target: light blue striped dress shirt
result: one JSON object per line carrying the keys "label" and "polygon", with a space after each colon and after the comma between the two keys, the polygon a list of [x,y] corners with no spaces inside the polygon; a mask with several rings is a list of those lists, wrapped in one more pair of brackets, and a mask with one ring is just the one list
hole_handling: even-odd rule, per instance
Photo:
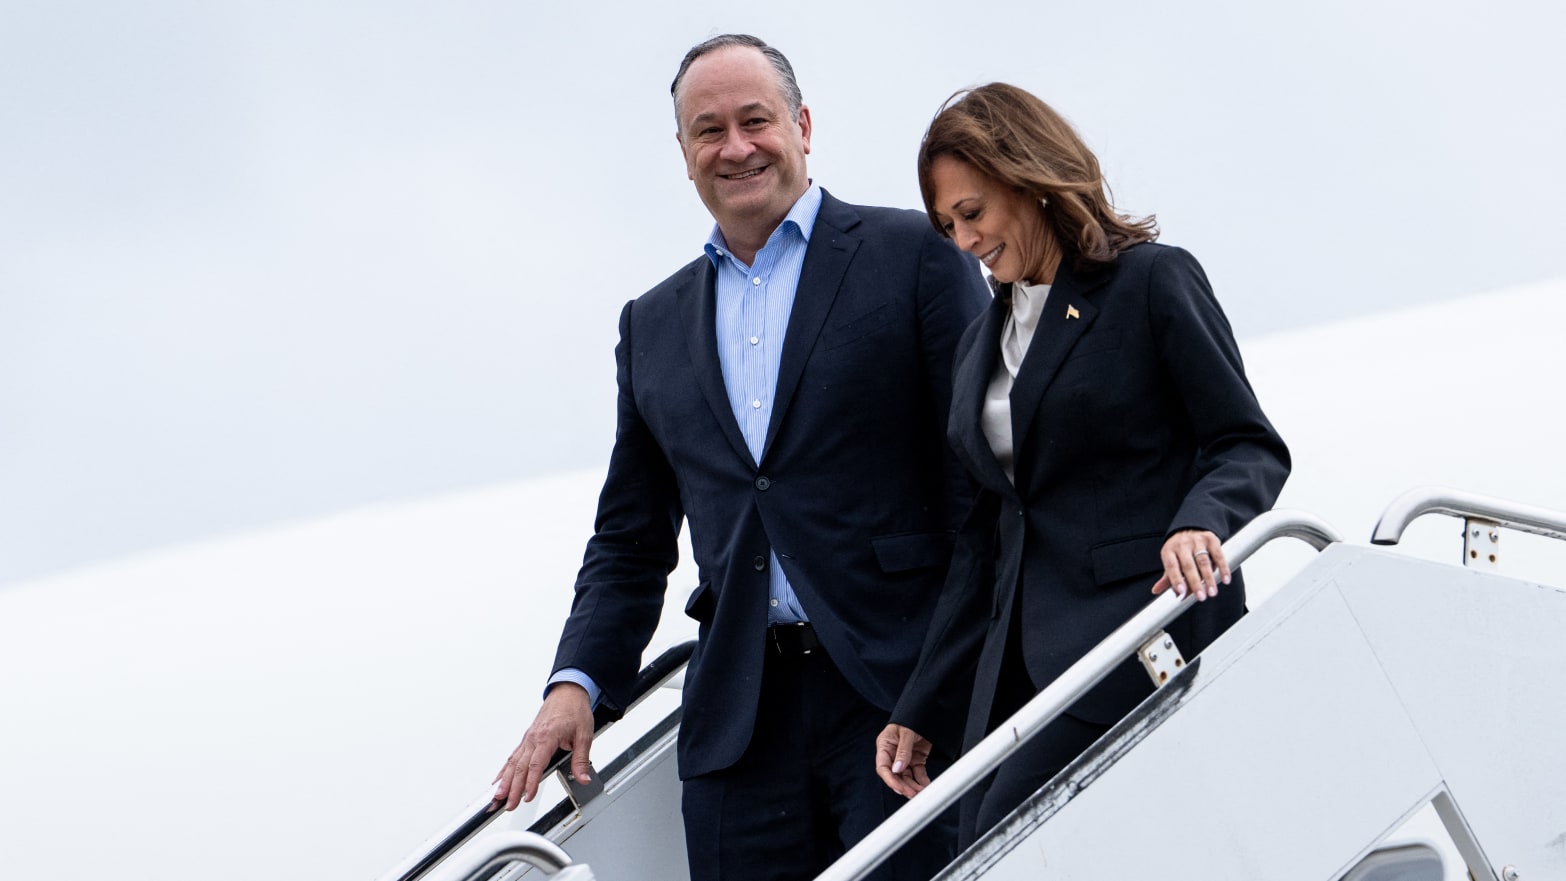
{"label": "light blue striped dress shirt", "polygon": [[[773,408],[781,360],[782,349],[807,248],[821,204],[821,189],[812,183],[747,267],[730,252],[716,224],[704,249],[716,269],[716,330],[720,364],[731,409],[754,459],[759,464]],[[768,624],[804,622],[807,618],[775,555],[770,551]],[[585,687],[595,707],[602,692],[587,674],[573,667],[557,671],[548,683],[573,682]]]}
{"label": "light blue striped dress shirt", "polygon": [[[720,362],[730,406],[754,460],[759,464],[773,408],[784,341],[809,239],[821,204],[821,189],[813,183],[775,230],[748,268],[729,252],[716,225],[705,249],[716,270],[716,329]],[[770,552],[769,624],[795,623],[808,620],[774,553]]]}

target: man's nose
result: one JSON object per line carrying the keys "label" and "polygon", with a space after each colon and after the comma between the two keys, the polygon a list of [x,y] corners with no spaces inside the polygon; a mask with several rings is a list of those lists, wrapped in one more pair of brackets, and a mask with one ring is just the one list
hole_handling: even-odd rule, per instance
{"label": "man's nose", "polygon": [[726,160],[733,161],[748,158],[754,151],[754,146],[748,136],[742,131],[732,131],[726,135],[721,148],[721,156]]}

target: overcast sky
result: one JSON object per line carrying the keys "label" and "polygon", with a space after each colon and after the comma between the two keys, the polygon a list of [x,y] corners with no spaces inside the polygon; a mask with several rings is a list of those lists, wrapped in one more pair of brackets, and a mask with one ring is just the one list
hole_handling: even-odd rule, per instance
{"label": "overcast sky", "polygon": [[602,463],[612,438],[613,348],[619,306],[697,254],[710,225],[677,154],[667,88],[682,52],[713,32],[751,31],[791,57],[815,121],[811,173],[847,201],[918,206],[912,158],[927,119],[952,90],[1001,78],[1034,91],[1073,119],[1100,155],[1122,209],[1159,215],[1165,238],[1201,258],[1241,337],[1566,274],[1562,234],[1566,6],[1546,2],[1095,3],[801,3],[751,10],[729,3],[576,5],[513,2],[0,2],[0,584],[177,542],[350,507]]}

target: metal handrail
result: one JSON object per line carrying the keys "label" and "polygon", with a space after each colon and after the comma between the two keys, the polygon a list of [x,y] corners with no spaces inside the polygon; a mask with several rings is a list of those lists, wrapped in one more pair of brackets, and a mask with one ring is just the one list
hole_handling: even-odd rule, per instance
{"label": "metal handrail", "polygon": [[[503,813],[494,809],[493,788],[470,803],[423,847],[406,858],[380,877],[377,881],[415,881]],[[595,739],[622,717],[684,668],[692,655],[697,642],[690,640],[667,649],[640,671],[632,687],[632,698],[624,710],[600,708],[595,714]],[[545,776],[563,766],[569,759],[569,752],[559,751],[545,769]]]}
{"label": "metal handrail", "polygon": [[486,846],[454,857],[442,870],[439,876],[440,881],[466,881],[480,877],[497,868],[518,861],[525,862],[552,875],[573,864],[570,857],[563,849],[537,833],[521,831],[506,831],[487,836],[480,840]]}
{"label": "metal handrail", "polygon": [[1566,515],[1560,512],[1442,486],[1431,485],[1414,488],[1400,495],[1389,504],[1374,527],[1371,542],[1378,545],[1396,545],[1409,524],[1423,514],[1439,513],[1462,518],[1478,518],[1521,531],[1566,541]]}
{"label": "metal handrail", "polygon": [[[1182,599],[1168,590],[1098,644],[989,735],[817,877],[816,881],[859,881],[1000,764],[1146,642],[1197,601],[1193,592]],[[1341,540],[1334,529],[1314,515],[1294,510],[1274,510],[1262,514],[1224,543],[1223,552],[1231,567],[1237,568],[1260,547],[1275,538],[1292,537],[1306,542],[1318,550]]]}

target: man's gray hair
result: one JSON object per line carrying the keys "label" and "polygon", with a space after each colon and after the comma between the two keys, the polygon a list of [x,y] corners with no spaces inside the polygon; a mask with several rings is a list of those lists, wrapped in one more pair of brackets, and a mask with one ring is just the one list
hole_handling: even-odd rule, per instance
{"label": "man's gray hair", "polygon": [[670,92],[674,100],[678,127],[679,99],[679,88],[688,69],[695,60],[708,53],[730,47],[748,47],[760,51],[777,73],[780,87],[790,118],[797,118],[802,104],[802,94],[793,70],[787,58],[778,50],[756,37],[745,34],[723,34],[709,39],[691,48],[685,56],[671,85]]}

